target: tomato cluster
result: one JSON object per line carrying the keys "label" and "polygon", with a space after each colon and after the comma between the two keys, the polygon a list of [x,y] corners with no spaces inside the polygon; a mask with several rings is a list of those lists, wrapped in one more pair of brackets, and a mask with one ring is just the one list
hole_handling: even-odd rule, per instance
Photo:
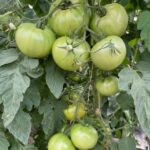
{"label": "tomato cluster", "polygon": [[[16,43],[20,51],[24,54],[30,57],[37,58],[43,58],[51,54],[56,64],[62,69],[68,71],[80,71],[86,65],[91,61],[98,70],[105,71],[111,71],[115,69],[122,64],[126,56],[126,47],[124,42],[120,37],[125,33],[128,23],[128,16],[124,7],[117,3],[109,4],[103,7],[103,14],[100,8],[96,5],[90,8],[86,1],[86,6],[83,0],[69,0],[64,2],[57,7],[53,13],[49,16],[47,25],[44,29],[38,28],[35,24],[31,23],[22,23],[18,28],[15,35]],[[79,123],[75,123],[71,128],[70,135],[71,141],[66,135],[62,133],[58,133],[53,136],[50,140],[48,146],[48,150],[75,150],[75,147],[83,150],[92,149],[96,145],[98,138],[98,133],[95,128],[89,125],[83,125]],[[80,122],[80,119],[87,115],[85,102],[81,100],[80,94],[75,97],[71,96],[73,101],[64,111],[64,115],[68,121],[75,121]],[[111,96],[115,94],[119,91],[118,85],[118,81],[117,77],[110,75],[112,76],[104,77],[98,76],[94,83],[95,87],[100,94],[106,96]],[[90,32],[100,36],[100,40],[96,41],[94,45],[89,42],[86,37],[87,32],[90,36]],[[96,8],[93,11],[92,8]],[[74,79],[78,80],[79,78]]]}
{"label": "tomato cluster", "polygon": [[58,133],[51,137],[48,144],[48,150],[75,150],[76,148],[84,150],[91,149],[96,145],[98,138],[98,134],[95,128],[91,126],[87,126],[79,124],[74,124],[71,129],[70,133],[71,141],[67,136],[62,133]]}

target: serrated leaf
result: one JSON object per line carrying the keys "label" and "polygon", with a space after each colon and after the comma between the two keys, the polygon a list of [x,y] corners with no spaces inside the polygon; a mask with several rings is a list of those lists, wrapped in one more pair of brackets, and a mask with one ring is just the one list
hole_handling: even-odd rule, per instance
{"label": "serrated leaf", "polygon": [[17,139],[21,142],[26,145],[28,144],[28,141],[31,130],[31,118],[29,114],[24,112],[21,110],[19,110],[16,116],[9,126],[7,126],[8,129],[10,133],[12,133],[16,139]]}
{"label": "serrated leaf", "polygon": [[127,137],[122,139],[117,143],[113,143],[111,146],[111,150],[136,150],[136,144],[135,139],[130,137]]}
{"label": "serrated leaf", "polygon": [[111,150],[119,150],[118,143],[112,143],[111,148]]}
{"label": "serrated leaf", "polygon": [[4,111],[2,116],[5,128],[6,127],[13,121],[13,120],[18,111],[20,106],[20,102],[24,101],[23,100],[23,95],[29,86],[30,82],[30,80],[25,74],[21,74],[18,66],[16,65],[18,64],[13,64],[5,67],[1,67],[0,70],[0,94],[2,97],[4,107]]}
{"label": "serrated leaf", "polygon": [[13,141],[13,146],[12,144],[11,150],[39,150],[33,145],[28,145],[24,146],[20,143],[17,141]]}
{"label": "serrated leaf", "polygon": [[57,131],[61,129],[63,124],[62,121],[64,119],[64,115],[63,111],[66,107],[66,103],[62,102],[64,101],[55,100],[53,103],[54,112],[55,116],[55,128]]}
{"label": "serrated leaf", "polygon": [[43,69],[40,65],[39,67],[39,60],[38,59],[30,58],[25,56],[21,63],[21,67],[22,65],[21,70],[23,73],[25,71],[29,76],[33,78],[37,78],[41,76],[43,73]]}
{"label": "serrated leaf", "polygon": [[0,97],[0,105],[3,101],[1,95]]}
{"label": "serrated leaf", "polygon": [[117,97],[116,99],[118,103],[121,108],[121,109],[126,110],[128,110],[134,108],[134,104],[133,99],[130,94],[129,96],[127,93],[123,92],[121,92]]}
{"label": "serrated leaf", "polygon": [[150,53],[150,25],[149,27],[150,21],[150,11],[144,11],[140,14],[137,26],[138,29],[141,30],[141,39],[145,41],[145,45],[148,49]]}
{"label": "serrated leaf", "polygon": [[103,150],[103,148],[98,144],[91,150]]}
{"label": "serrated leaf", "polygon": [[49,60],[48,62],[47,60],[46,67],[46,81],[49,88],[52,94],[57,98],[59,98],[59,96],[60,96],[63,89],[63,86],[65,82],[64,77],[61,71],[56,65],[53,61],[54,60]]}
{"label": "serrated leaf", "polygon": [[42,114],[43,114],[43,120],[42,122],[43,130],[46,136],[47,137],[51,136],[54,132],[60,130],[61,127],[62,129],[62,121],[64,117],[63,110],[64,110],[66,106],[64,102],[60,101],[55,99],[54,96],[49,96],[49,98],[40,105],[39,109],[39,113]]}
{"label": "serrated leaf", "polygon": [[23,104],[25,105],[28,111],[31,111],[33,107],[37,108],[39,106],[41,97],[40,94],[40,93],[37,86],[31,83],[31,85],[27,90],[24,96]]}
{"label": "serrated leaf", "polygon": [[39,150],[33,145],[28,145],[26,146],[25,146],[24,150]]}
{"label": "serrated leaf", "polygon": [[17,60],[19,56],[19,54],[17,50],[15,49],[7,49],[9,50],[4,50],[0,51],[0,66],[11,63]]}
{"label": "serrated leaf", "polygon": [[135,139],[130,137],[126,137],[126,138],[121,139],[119,142],[118,146],[119,150],[136,150],[136,144]]}
{"label": "serrated leaf", "polygon": [[10,145],[4,133],[5,132],[0,131],[0,150],[8,150],[9,145]]}
{"label": "serrated leaf", "polygon": [[55,118],[54,111],[52,107],[52,105],[51,105],[47,102],[43,103],[39,108],[39,113],[42,114],[43,114],[43,118],[42,123],[43,130],[46,136],[48,136],[52,134],[53,134],[55,126]]}
{"label": "serrated leaf", "polygon": [[25,56],[22,62],[21,63],[24,67],[32,70],[33,69],[37,68],[39,64],[39,60],[38,59],[30,58],[26,56]]}
{"label": "serrated leaf", "polygon": [[130,68],[125,68],[119,73],[120,81],[119,85],[121,90],[128,92],[129,95],[130,93],[134,100],[135,110],[139,121],[146,135],[150,138],[150,73],[149,62],[140,62],[137,66],[140,72],[140,75],[137,71]]}

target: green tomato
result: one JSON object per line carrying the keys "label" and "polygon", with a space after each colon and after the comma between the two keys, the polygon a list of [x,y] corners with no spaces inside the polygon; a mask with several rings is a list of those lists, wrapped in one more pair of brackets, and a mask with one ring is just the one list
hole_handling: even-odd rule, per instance
{"label": "green tomato", "polygon": [[82,79],[81,75],[75,72],[74,72],[70,74],[68,74],[68,79],[74,82],[80,82],[82,80],[81,77]]}
{"label": "green tomato", "polygon": [[120,36],[124,34],[128,24],[128,16],[126,11],[123,6],[117,3],[113,3],[105,6],[106,10],[106,15],[102,17],[95,13],[92,18],[91,25],[90,25],[92,30],[100,34],[100,33],[105,35],[106,36],[111,35],[115,35]]}
{"label": "green tomato", "polygon": [[86,110],[84,109],[86,109],[84,104],[82,103],[77,104],[79,105],[72,104],[71,106],[70,104],[68,108],[64,110],[64,114],[67,119],[68,120],[73,121],[75,119],[80,119],[84,117],[86,113]]}
{"label": "green tomato", "polygon": [[96,80],[96,88],[99,93],[105,96],[111,96],[115,94],[119,91],[118,84],[118,78],[114,76],[110,76],[103,79],[104,78],[101,78]]}
{"label": "green tomato", "polygon": [[67,101],[65,102],[73,101],[71,102],[76,102],[82,100],[81,96],[80,95],[80,94],[73,92],[69,92],[69,93],[62,96],[62,100]]}
{"label": "green tomato", "polygon": [[89,56],[90,48],[87,42],[79,40],[74,40],[64,36],[65,37],[61,37],[56,40],[53,45],[52,52],[53,58],[56,64],[61,68],[68,71],[73,71],[78,70],[89,60]]}
{"label": "green tomato", "polygon": [[126,47],[124,42],[120,37],[116,36],[107,36],[109,37],[105,38],[94,45],[93,49],[92,47],[91,56],[92,62],[99,68],[107,71],[112,70],[116,68],[122,63],[125,58],[126,54]]}
{"label": "green tomato", "polygon": [[55,36],[53,32],[50,29],[46,28],[44,30],[37,28],[35,24],[29,23],[22,23],[18,28],[15,35],[16,42],[18,47],[21,52],[27,56],[35,58],[42,58],[46,56],[51,52],[52,44],[53,44],[55,40]]}
{"label": "green tomato", "polygon": [[52,137],[49,141],[48,146],[48,150],[75,150],[75,148],[72,143],[70,139],[65,135],[61,133],[58,133],[53,136]]}
{"label": "green tomato", "polygon": [[91,126],[84,126],[80,124],[75,124],[71,129],[71,139],[74,145],[79,149],[85,150],[95,148],[93,147],[97,144],[98,138],[98,134],[95,128]]}
{"label": "green tomato", "polygon": [[75,34],[76,33],[81,33],[82,30],[83,32],[83,27],[86,23],[88,26],[90,15],[90,11],[88,11],[85,15],[83,7],[79,5],[76,6],[64,9],[57,9],[52,15],[49,19],[48,23],[51,28],[57,35],[62,36],[70,36]]}

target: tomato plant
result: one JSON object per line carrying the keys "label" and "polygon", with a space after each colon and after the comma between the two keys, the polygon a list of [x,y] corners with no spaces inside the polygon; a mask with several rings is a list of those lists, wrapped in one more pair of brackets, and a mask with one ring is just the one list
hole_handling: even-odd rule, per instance
{"label": "tomato plant", "polygon": [[101,17],[98,13],[98,11],[93,15],[91,23],[91,28],[94,32],[103,34],[103,35],[107,36],[111,35],[115,35],[120,36],[124,34],[126,30],[128,23],[128,16],[126,11],[124,7],[117,3],[113,3],[104,6],[105,10],[106,11],[104,16]]}
{"label": "tomato plant", "polygon": [[52,150],[124,150],[135,150],[139,149],[144,150],[149,149],[150,129],[150,72],[149,66],[150,62],[150,30],[149,26],[150,22],[150,2],[146,0],[57,0],[1,0],[0,3],[0,150],[41,150],[45,149]]}
{"label": "tomato plant", "polygon": [[108,36],[108,37],[96,43],[92,49],[91,56],[92,62],[98,67],[103,70],[112,70],[116,68],[122,63],[125,58],[126,54],[126,48],[125,44],[121,38],[116,36]]}
{"label": "tomato plant", "polygon": [[67,136],[61,133],[58,133],[54,135],[49,141],[48,146],[48,150],[57,150],[55,149],[60,150],[75,150],[75,149],[73,145]]}
{"label": "tomato plant", "polygon": [[105,79],[101,78],[96,80],[96,88],[100,94],[104,95],[105,96],[111,96],[117,93],[119,89],[118,88],[118,79],[117,78],[113,76],[111,76],[104,78]]}
{"label": "tomato plant", "polygon": [[84,42],[86,41],[78,40],[74,40],[64,36],[65,37],[61,37],[56,40],[53,46],[52,51],[53,58],[57,65],[63,69],[66,70],[70,71],[79,70],[89,59],[89,55],[90,49],[88,43]]}
{"label": "tomato plant", "polygon": [[42,58],[46,56],[51,53],[52,44],[53,44],[55,40],[55,36],[53,32],[50,29],[46,28],[44,30],[36,28],[37,27],[33,24],[29,23],[22,23],[18,28],[15,35],[16,42],[19,49],[22,53],[30,57],[38,58]]}
{"label": "tomato plant", "polygon": [[96,145],[98,138],[98,134],[96,130],[96,129],[91,126],[84,126],[80,124],[75,124],[71,129],[71,139],[73,143],[77,148],[85,150],[87,149],[91,149]]}

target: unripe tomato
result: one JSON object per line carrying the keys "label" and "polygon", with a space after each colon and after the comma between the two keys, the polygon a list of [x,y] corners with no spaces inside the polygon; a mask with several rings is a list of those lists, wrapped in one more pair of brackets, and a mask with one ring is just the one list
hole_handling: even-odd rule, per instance
{"label": "unripe tomato", "polygon": [[98,139],[98,134],[95,128],[91,126],[84,126],[80,124],[75,124],[71,129],[71,139],[74,145],[79,149],[86,150],[94,148],[94,147],[97,143]]}
{"label": "unripe tomato", "polygon": [[35,58],[42,58],[46,56],[51,52],[52,44],[53,44],[55,40],[55,36],[53,32],[50,29],[46,28],[42,30],[42,29],[37,28],[35,24],[29,23],[22,23],[18,28],[15,35],[16,43],[20,51],[27,56]]}
{"label": "unripe tomato", "polygon": [[78,82],[82,81],[82,77],[79,73],[75,72],[71,73],[67,75],[68,79],[74,82]]}
{"label": "unripe tomato", "polygon": [[120,36],[124,34],[128,24],[128,16],[126,11],[123,6],[117,3],[113,3],[105,6],[106,11],[106,15],[102,17],[95,13],[92,18],[91,25],[91,29],[97,33],[101,33],[105,35],[106,36],[111,35],[115,35]]}
{"label": "unripe tomato", "polygon": [[126,47],[124,42],[120,37],[116,36],[107,36],[109,37],[105,38],[94,45],[93,49],[92,47],[91,56],[92,62],[99,68],[107,71],[112,70],[116,68],[122,63],[125,58],[126,54]]}
{"label": "unripe tomato", "polygon": [[[78,32],[78,33],[82,33],[80,31],[84,30],[83,29],[83,25],[86,24],[88,25],[90,16],[91,14],[89,10],[85,14],[84,11],[83,6],[79,4],[80,5],[69,6],[71,7],[62,9],[60,8],[55,11],[49,19],[48,23],[49,25],[56,34],[60,36],[71,36]],[[75,2],[72,0],[72,3],[77,3]],[[76,1],[78,2],[80,0]]]}
{"label": "unripe tomato", "polygon": [[64,36],[65,37],[61,37],[56,40],[53,45],[52,52],[53,58],[56,64],[61,68],[65,70],[72,71],[78,70],[87,62],[89,58],[89,54],[90,50],[88,43],[84,41],[78,40],[74,40]]}
{"label": "unripe tomato", "polygon": [[61,99],[67,102],[71,101],[74,102],[80,101],[82,99],[80,95],[80,94],[74,92],[70,92],[70,93],[63,95]]}
{"label": "unripe tomato", "polygon": [[114,76],[109,76],[109,77],[97,79],[96,82],[96,88],[99,93],[105,96],[111,96],[115,94],[119,91],[118,84],[118,78]]}
{"label": "unripe tomato", "polygon": [[75,150],[75,148],[72,143],[70,139],[65,135],[61,133],[58,133],[53,136],[52,137],[49,141],[48,146],[48,150]]}
{"label": "unripe tomato", "polygon": [[68,108],[64,110],[65,118],[66,116],[67,120],[70,120],[71,121],[75,119],[79,119],[85,116],[86,112],[86,110],[84,109],[86,109],[84,104],[82,103],[77,104],[79,105],[72,104],[71,106],[70,104]]}

